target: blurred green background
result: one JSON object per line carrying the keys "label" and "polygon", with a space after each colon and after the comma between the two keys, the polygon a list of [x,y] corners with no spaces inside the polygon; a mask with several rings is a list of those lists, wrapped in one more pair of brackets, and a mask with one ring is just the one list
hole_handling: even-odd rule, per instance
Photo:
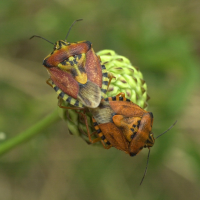
{"label": "blurred green background", "polygon": [[73,28],[68,38],[70,42],[85,40],[91,41],[96,52],[103,49],[111,49],[131,60],[132,64],[139,67],[143,74],[148,86],[148,93],[151,97],[148,110],[154,112],[154,121],[153,132],[158,135],[168,128],[174,121],[178,120],[176,126],[157,141],[152,149],[147,174],[142,186],[139,185],[144,172],[148,150],[143,150],[140,154],[133,158],[114,148],[106,150],[97,146],[87,145],[81,138],[67,134],[66,123],[62,120],[48,127],[33,139],[2,156],[0,160],[0,200],[35,200],[94,199],[119,200],[123,199],[132,200],[143,199],[147,200],[164,199],[199,199],[200,193],[200,122],[199,60],[200,56],[200,0],[162,0],[137,1],[129,0],[75,0],[52,0],[46,1],[34,0],[0,0],[0,119],[0,137],[1,143],[17,135],[36,123],[55,110],[57,102],[56,93],[44,81],[49,77],[42,63],[43,59],[54,49],[52,45],[38,38],[28,40],[34,34],[43,36],[53,42],[64,39],[71,23],[75,20],[83,17],[84,21],[77,23]]}

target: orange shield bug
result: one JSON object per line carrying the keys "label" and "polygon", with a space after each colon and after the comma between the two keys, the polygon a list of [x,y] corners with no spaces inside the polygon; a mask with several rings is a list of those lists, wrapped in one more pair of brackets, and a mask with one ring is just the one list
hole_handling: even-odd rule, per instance
{"label": "orange shield bug", "polygon": [[114,147],[118,149],[123,151],[131,156],[135,156],[144,148],[148,148],[149,150],[145,172],[141,182],[142,183],[147,171],[148,162],[150,153],[150,147],[154,146],[155,139],[156,139],[165,133],[174,126],[176,122],[166,131],[160,135],[155,138],[152,131],[153,119],[153,114],[146,111],[126,98],[124,93],[120,93],[114,97],[110,97],[103,99],[98,107],[93,109],[89,109],[93,117],[93,124],[98,136],[97,139],[92,140],[89,131],[87,121],[85,120],[86,125],[90,142],[93,143],[101,141],[105,149],[109,149],[110,147]]}
{"label": "orange shield bug", "polygon": [[152,147],[154,143],[154,139],[153,134],[151,131],[153,123],[153,114],[144,110],[136,104],[132,103],[129,99],[126,99],[124,93],[121,93],[114,97],[110,97],[103,99],[101,103],[98,108],[93,109],[89,109],[93,117],[94,126],[100,138],[105,138],[101,140],[103,140],[104,144],[110,144],[106,146],[108,148],[112,146],[116,148],[125,152],[131,156],[135,156],[137,154],[145,147]]}
{"label": "orange shield bug", "polygon": [[[104,98],[109,84],[109,80],[107,71],[104,65],[101,65],[100,57],[96,55],[92,47],[91,42],[87,41],[82,41],[78,42],[70,43],[66,41],[70,31],[75,22],[82,20],[83,19],[81,19],[74,21],[69,30],[65,39],[66,40],[60,40],[55,43],[54,46],[53,52],[51,53],[44,59],[43,64],[46,68],[50,75],[50,79],[46,82],[51,86],[52,86],[59,96],[65,101],[76,107],[81,108],[87,107],[92,108],[96,108],[100,104],[101,98]],[[53,44],[53,43],[49,41],[42,37],[34,35],[30,39],[34,37],[38,37],[43,39]]]}

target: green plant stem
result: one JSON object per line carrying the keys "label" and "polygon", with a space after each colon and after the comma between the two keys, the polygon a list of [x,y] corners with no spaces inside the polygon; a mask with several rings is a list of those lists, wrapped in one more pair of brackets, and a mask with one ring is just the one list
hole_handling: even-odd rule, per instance
{"label": "green plant stem", "polygon": [[60,119],[57,108],[56,110],[34,125],[28,129],[22,132],[16,136],[8,140],[1,144],[0,145],[0,156],[8,152],[19,145],[23,143],[28,141],[38,134],[44,129],[53,123],[54,123]]}

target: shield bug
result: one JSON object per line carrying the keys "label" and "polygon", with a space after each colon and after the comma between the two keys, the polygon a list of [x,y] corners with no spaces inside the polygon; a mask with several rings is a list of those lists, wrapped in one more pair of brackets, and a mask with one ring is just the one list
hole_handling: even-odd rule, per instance
{"label": "shield bug", "polygon": [[93,109],[89,109],[93,117],[94,127],[98,134],[102,139],[104,143],[111,147],[112,146],[116,148],[125,152],[131,156],[135,156],[137,154],[145,147],[152,147],[154,143],[154,139],[153,134],[151,131],[153,123],[153,114],[144,110],[136,104],[132,103],[129,99],[126,99],[124,93],[120,93],[114,97],[110,97],[103,99],[101,103],[97,108]]}
{"label": "shield bug", "polygon": [[91,42],[87,41],[83,41],[71,43],[67,42],[67,38],[71,29],[75,22],[82,20],[83,19],[75,20],[69,29],[65,40],[59,40],[54,44],[46,39],[37,35],[33,35],[30,39],[34,37],[38,37],[43,39],[49,42],[54,45],[53,53],[51,53],[44,59],[43,64],[46,68],[51,78],[47,80],[47,83],[54,88],[57,93],[63,100],[80,109],[85,107],[94,108],[98,107],[101,100],[105,95],[109,84],[109,80],[107,71],[104,65],[101,64],[100,57],[96,55],[92,47]]}
{"label": "shield bug", "polygon": [[[145,172],[141,182],[142,183],[147,171],[148,162],[150,153],[150,149],[154,144],[155,140],[169,130],[174,126],[176,122],[166,131],[160,135],[155,138],[152,131],[153,119],[153,114],[150,112],[148,112],[132,102],[128,99],[126,99],[124,93],[120,93],[114,97],[110,97],[103,99],[98,107],[93,109],[89,109],[92,114],[93,118],[93,124],[98,136],[97,139],[92,140],[88,129],[88,136],[91,143],[101,141],[105,149],[109,149],[110,147],[114,147],[118,149],[123,151],[131,156],[137,155],[143,148],[148,148],[149,150]],[[86,127],[89,127],[86,120]]]}

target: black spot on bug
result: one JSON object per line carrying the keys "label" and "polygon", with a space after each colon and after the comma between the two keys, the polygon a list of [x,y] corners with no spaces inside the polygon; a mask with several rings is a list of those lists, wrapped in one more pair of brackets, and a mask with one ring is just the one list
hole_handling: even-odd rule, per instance
{"label": "black spot on bug", "polygon": [[68,61],[72,67],[75,63],[73,61]]}
{"label": "black spot on bug", "polygon": [[78,54],[77,57],[80,61],[80,58],[81,60],[82,54]]}
{"label": "black spot on bug", "polygon": [[112,100],[115,101],[116,101],[116,96],[112,97]]}
{"label": "black spot on bug", "polygon": [[53,66],[49,64],[47,60],[48,58],[44,60],[43,61],[43,65],[48,68],[51,68]]}
{"label": "black spot on bug", "polygon": [[63,64],[61,65],[66,65],[66,62],[68,61],[65,60],[59,63]]}
{"label": "black spot on bug", "polygon": [[76,70],[77,69],[72,68],[71,71],[72,76],[74,77],[78,76],[78,74]]}
{"label": "black spot on bug", "polygon": [[78,65],[76,64],[78,64],[78,60],[77,62],[78,59],[76,55],[73,60],[74,64]]}
{"label": "black spot on bug", "polygon": [[78,108],[79,104],[79,101],[76,101],[74,105],[75,106],[77,106]]}
{"label": "black spot on bug", "polygon": [[109,98],[105,98],[104,101],[109,101]]}
{"label": "black spot on bug", "polygon": [[108,77],[108,74],[107,73],[103,73],[102,76],[104,77]]}
{"label": "black spot on bug", "polygon": [[139,128],[141,121],[142,120],[138,120],[137,128],[138,127]]}
{"label": "black spot on bug", "polygon": [[66,93],[62,92],[58,95],[62,98],[63,98],[65,94]]}
{"label": "black spot on bug", "polygon": [[153,114],[154,113],[150,112],[149,113],[151,117],[152,118],[153,118]]}
{"label": "black spot on bug", "polygon": [[108,140],[106,143],[107,145],[111,145],[111,144]]}
{"label": "black spot on bug", "polygon": [[[69,96],[66,100],[67,102],[71,104],[71,102],[72,98],[70,97]],[[72,105],[73,105],[73,104],[72,103]]]}
{"label": "black spot on bug", "polygon": [[138,154],[131,152],[130,153],[131,158],[132,157]]}
{"label": "black spot on bug", "polygon": [[114,123],[113,120],[113,116],[117,115],[115,114],[117,113],[112,113],[111,116],[110,122]]}
{"label": "black spot on bug", "polygon": [[97,131],[98,134],[102,132],[101,131],[99,128]]}
{"label": "black spot on bug", "polygon": [[101,84],[108,85],[108,81],[103,81],[103,83]]}
{"label": "black spot on bug", "polygon": [[58,44],[59,48],[58,46],[57,50],[61,49],[63,45],[62,42],[63,41],[58,41]]}
{"label": "black spot on bug", "polygon": [[127,102],[130,102],[132,100],[126,99]]}
{"label": "black spot on bug", "polygon": [[100,137],[102,138],[100,139],[105,140],[106,139],[104,135]]}
{"label": "black spot on bug", "polygon": [[92,43],[88,41],[85,41],[86,45],[87,44],[89,50],[91,47]]}
{"label": "black spot on bug", "polygon": [[56,86],[55,85],[54,89],[56,92],[60,89]]}
{"label": "black spot on bug", "polygon": [[138,126],[134,124],[131,126],[135,128]]}
{"label": "black spot on bug", "polygon": [[106,89],[101,89],[101,90],[104,94],[108,91]]}
{"label": "black spot on bug", "polygon": [[82,73],[86,73],[86,71],[84,67],[80,66],[78,66],[79,71]]}
{"label": "black spot on bug", "polygon": [[124,97],[119,97],[119,100],[122,101],[124,100]]}
{"label": "black spot on bug", "polygon": [[136,136],[137,132],[133,132],[132,136],[131,134],[131,139],[132,139]]}
{"label": "black spot on bug", "polygon": [[103,69],[106,69],[105,65],[101,65],[102,70]]}
{"label": "black spot on bug", "polygon": [[134,133],[135,129],[133,128],[129,129]]}
{"label": "black spot on bug", "polygon": [[98,124],[99,123],[95,122],[93,124],[94,128],[96,126],[98,126]]}

